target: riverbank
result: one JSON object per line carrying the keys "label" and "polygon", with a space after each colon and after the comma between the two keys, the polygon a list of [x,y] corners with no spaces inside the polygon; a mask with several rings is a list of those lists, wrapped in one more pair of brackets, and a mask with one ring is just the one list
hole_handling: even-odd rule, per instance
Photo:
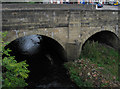
{"label": "riverbank", "polygon": [[118,68],[120,56],[118,52],[114,49],[108,46],[101,44],[100,44],[97,42],[88,42],[84,47],[81,54],[79,59],[75,60],[76,61],[66,63],[65,66],[69,71],[70,77],[79,87],[120,87],[120,82],[118,80]]}

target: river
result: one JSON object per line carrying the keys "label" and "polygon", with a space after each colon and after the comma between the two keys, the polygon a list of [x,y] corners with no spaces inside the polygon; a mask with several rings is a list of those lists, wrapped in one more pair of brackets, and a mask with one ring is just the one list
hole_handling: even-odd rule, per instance
{"label": "river", "polygon": [[77,88],[76,84],[74,84],[71,80],[67,69],[65,69],[64,64],[66,62],[67,62],[63,54],[64,54],[63,49],[57,42],[50,38],[44,36],[36,35],[31,35],[33,36],[28,36],[22,37],[18,39],[17,39],[12,42],[7,46],[6,47],[11,49],[12,50],[11,55],[14,55],[16,60],[19,62],[25,60],[27,60],[27,62],[29,65],[28,69],[30,70],[29,76],[27,80],[26,78],[26,82],[28,83],[28,86],[25,88],[34,87],[34,89],[39,88],[45,89],[53,87],[59,88],[58,87],[62,89]]}

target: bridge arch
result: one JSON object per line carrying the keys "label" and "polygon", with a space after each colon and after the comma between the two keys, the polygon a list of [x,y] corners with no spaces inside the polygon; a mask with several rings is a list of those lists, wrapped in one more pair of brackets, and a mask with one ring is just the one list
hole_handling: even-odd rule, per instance
{"label": "bridge arch", "polygon": [[[104,32],[104,31],[107,31],[112,33],[115,34],[117,36],[115,29],[110,29],[109,31],[108,29],[104,29],[103,31],[102,29],[98,29],[96,28],[96,29],[92,29],[92,30],[87,31],[87,35],[85,33],[83,37],[84,38],[82,42],[83,45],[92,36],[100,32]],[[97,29],[97,30],[96,30]]]}
{"label": "bridge arch", "polygon": [[110,46],[118,50],[120,48],[119,43],[120,45],[120,41],[115,31],[113,30],[103,30],[99,31],[94,31],[92,35],[87,36],[87,37],[84,42],[83,41],[82,48],[81,48],[82,50],[85,44],[88,40],[93,41],[94,40],[95,41],[99,41],[97,42],[102,43]]}
{"label": "bridge arch", "polygon": [[[35,80],[35,81],[41,77],[45,75],[52,70],[50,69],[53,68],[55,66],[57,67],[62,65],[63,63],[67,61],[66,57],[66,53],[63,47],[55,40],[49,37],[42,35],[25,35],[27,36],[20,37],[8,44],[6,47],[10,48],[14,53],[10,53],[13,55],[15,55],[16,59],[19,61],[27,60],[27,62],[29,65],[29,70],[31,71],[30,75],[30,79],[38,78],[36,79]],[[37,47],[28,45],[31,43],[27,40],[31,40],[32,43],[33,41],[36,46]],[[23,48],[22,47],[24,48],[24,45],[26,49],[21,49]],[[31,47],[28,47],[26,46],[30,46]],[[45,47],[42,46],[46,45],[45,46]],[[31,39],[34,38],[36,39]],[[40,70],[35,70],[38,69]],[[33,77],[36,76],[38,77]],[[23,40],[23,44],[22,42]],[[21,59],[22,58],[24,59]],[[21,60],[18,60],[19,59]],[[28,80],[29,82],[29,79]]]}
{"label": "bridge arch", "polygon": [[[47,46],[50,46],[49,48],[52,48],[52,46],[57,49],[56,50],[58,50],[62,52],[62,56],[61,57],[66,58],[66,52],[63,45],[61,43],[60,41],[58,41],[57,37],[56,39],[52,38],[51,36],[41,35],[41,34],[33,34],[31,35],[29,34],[29,35],[25,35],[23,36],[21,35],[22,36],[15,39],[15,37],[13,36],[12,39],[9,40],[9,44],[8,45],[10,44],[13,44],[19,42],[17,45],[15,45],[15,46],[18,46],[18,44],[21,44],[23,40],[23,42],[25,42],[25,39],[28,39],[28,40],[30,39],[33,40],[32,37],[37,40],[40,39],[40,40],[45,40],[44,43],[48,44]],[[40,42],[37,42],[38,44],[40,44]],[[64,59],[67,60],[67,59]],[[47,41],[45,42],[45,41]],[[51,45],[51,44],[53,44]],[[56,46],[58,46],[56,47]],[[30,38],[31,37],[31,38]],[[16,42],[15,41],[16,41]],[[21,42],[20,42],[21,41]],[[14,46],[14,45],[13,45]],[[57,48],[58,48],[58,49]],[[52,50],[52,49],[51,49]]]}
{"label": "bridge arch", "polygon": [[[35,31],[25,30],[26,31],[18,30],[13,30],[11,31],[6,31],[8,32],[7,36],[4,40],[6,41],[4,42],[9,42],[9,43],[21,37],[33,35],[39,35],[48,37],[54,39],[56,41],[65,49],[65,45],[61,38],[59,36],[55,35],[53,37],[52,32],[47,33],[39,31]],[[43,31],[44,31],[44,30],[43,29]]]}

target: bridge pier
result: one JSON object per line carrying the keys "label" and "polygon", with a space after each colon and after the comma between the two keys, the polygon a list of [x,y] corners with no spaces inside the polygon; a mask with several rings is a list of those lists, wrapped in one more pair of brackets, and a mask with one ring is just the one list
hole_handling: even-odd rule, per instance
{"label": "bridge pier", "polygon": [[66,43],[66,44],[65,48],[67,53],[67,57],[68,61],[71,61],[79,58],[79,57],[81,50],[80,44],[76,42],[77,43]]}

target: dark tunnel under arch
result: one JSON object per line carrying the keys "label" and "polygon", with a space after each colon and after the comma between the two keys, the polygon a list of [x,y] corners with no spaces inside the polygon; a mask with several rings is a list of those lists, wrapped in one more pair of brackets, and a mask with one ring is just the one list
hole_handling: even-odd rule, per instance
{"label": "dark tunnel under arch", "polygon": [[94,34],[87,39],[82,46],[82,51],[83,49],[85,44],[89,41],[96,41],[94,42],[98,41],[98,43],[105,44],[117,50],[120,50],[120,41],[116,34],[110,31],[101,31],[99,32],[98,32]]}
{"label": "dark tunnel under arch", "polygon": [[[31,71],[30,75],[30,79],[28,79],[28,81],[32,79],[36,81],[37,81],[37,79],[41,78],[46,75],[47,75],[48,72],[51,71],[51,67],[55,66],[59,66],[63,65],[63,63],[67,61],[66,58],[66,53],[63,47],[55,40],[49,37],[42,35],[28,35],[30,36],[26,36],[18,38],[7,45],[5,48],[9,48],[13,51],[10,54],[14,56],[15,55],[16,57],[15,58],[18,62],[20,61],[27,60],[27,62],[29,65],[29,70]],[[35,45],[30,47],[29,47],[31,42],[32,42],[35,43],[31,45]],[[27,48],[25,50],[25,46],[29,48]],[[30,42],[28,41],[32,41]]]}

